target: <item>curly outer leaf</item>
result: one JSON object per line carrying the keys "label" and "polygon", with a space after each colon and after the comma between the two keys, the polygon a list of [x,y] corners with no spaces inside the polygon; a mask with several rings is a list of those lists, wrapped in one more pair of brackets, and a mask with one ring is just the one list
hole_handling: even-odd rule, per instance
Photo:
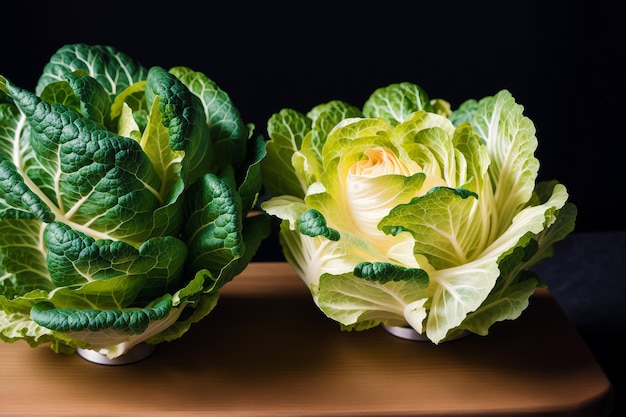
{"label": "curly outer leaf", "polygon": [[181,175],[188,183],[192,183],[200,176],[206,172],[213,163],[214,152],[208,133],[208,128],[206,124],[204,110],[199,98],[189,91],[185,85],[174,75],[157,66],[150,69],[147,78],[146,99],[150,107],[157,96],[159,99],[158,106],[162,119],[162,124],[168,129],[170,137],[169,146],[176,151],[185,151],[185,157],[183,161]]}
{"label": "curly outer leaf", "polygon": [[363,262],[356,265],[354,269],[354,276],[371,281],[375,281],[383,284],[392,281],[406,281],[411,280],[422,284],[421,287],[423,289],[427,288],[429,280],[427,272],[422,269],[416,268],[408,268],[384,262]]}
{"label": "curly outer leaf", "polygon": [[81,111],[81,105],[80,100],[76,95],[69,83],[65,81],[61,81],[48,85],[42,93],[40,97],[44,102],[62,104],[80,113]]}
{"label": "curly outer leaf", "polygon": [[31,144],[51,177],[57,178],[57,196],[63,200],[57,203],[61,212],[71,212],[72,222],[89,223],[91,229],[104,233],[111,231],[112,236],[140,240],[150,236],[154,210],[162,204],[161,197],[157,192],[160,188],[160,177],[139,143],[130,138],[117,135],[63,105],[50,105],[28,91],[11,86],[8,87],[21,110],[25,113],[32,128]]}
{"label": "curly outer leaf", "polygon": [[366,117],[371,117],[375,118],[379,117],[384,118],[390,121],[394,124],[400,123],[410,114],[419,110],[431,111],[431,106],[430,101],[426,92],[420,87],[408,82],[404,82],[377,89],[366,102],[363,107],[363,112]]}
{"label": "curly outer leaf", "polygon": [[80,101],[80,112],[86,117],[104,126],[109,126],[110,120],[111,99],[103,87],[98,81],[91,77],[75,73],[66,74],[66,79],[76,96]]}
{"label": "curly outer leaf", "polygon": [[185,150],[189,144],[190,138],[190,133],[198,116],[198,109],[194,107],[193,96],[185,86],[172,74],[160,67],[152,67],[148,72],[146,96],[148,103],[153,103],[155,96],[159,96],[159,109],[162,114],[162,121],[163,125],[169,128],[171,148],[175,150]]}
{"label": "curly outer leaf", "polygon": [[266,142],[267,155],[261,165],[262,179],[271,178],[271,181],[265,181],[265,191],[271,196],[290,195],[304,198],[305,192],[292,163],[292,156],[300,149],[305,136],[310,131],[312,121],[302,113],[291,109],[283,109],[278,113],[273,114],[267,122],[267,130],[271,139]]}
{"label": "curly outer leaf", "polygon": [[0,208],[13,208],[20,211],[31,213],[43,222],[50,222],[54,220],[55,216],[49,208],[41,199],[38,195],[31,191],[29,187],[25,184],[24,179],[19,173],[12,162],[5,160],[0,162]]}
{"label": "curly outer leaf", "polygon": [[36,86],[36,93],[40,94],[48,84],[63,80],[65,75],[78,70],[82,70],[101,84],[112,97],[120,91],[137,82],[146,78],[147,70],[136,61],[132,59],[127,55],[109,46],[79,44],[65,45],[56,51],[45,66]]}
{"label": "curly outer leaf", "polygon": [[299,231],[303,234],[311,237],[322,236],[330,240],[335,241],[339,240],[340,236],[339,232],[336,230],[327,226],[326,220],[322,213],[314,209],[310,209],[305,212],[298,218],[296,223]]}
{"label": "curly outer leaf", "polygon": [[243,242],[242,246],[243,251],[238,258],[232,260],[225,266],[221,269],[218,282],[216,284],[216,288],[218,289],[243,271],[252,260],[252,259],[257,252],[263,240],[269,236],[271,231],[270,217],[262,214],[246,217],[243,221],[243,234],[242,232]]}
{"label": "curly outer leaf", "polygon": [[[384,274],[366,279],[361,278],[352,273],[335,275],[329,274],[322,274],[319,283],[317,303],[327,316],[339,322],[345,330],[364,330],[381,324],[392,325],[404,325],[408,322],[416,326],[416,330],[421,329],[421,324],[426,316],[426,309],[424,305],[428,295],[428,278],[424,272],[410,271],[407,276],[417,272],[415,278],[403,279],[387,279]],[[400,270],[391,271],[392,276]],[[378,268],[385,268],[382,264]]]}
{"label": "curly outer leaf", "polygon": [[166,341],[170,341],[179,338],[190,329],[191,325],[199,321],[210,313],[216,306],[220,296],[219,292],[213,292],[200,294],[198,298],[194,303],[194,307],[190,314],[177,320],[166,328],[146,339],[146,343],[151,344],[157,344]]}
{"label": "curly outer leaf", "polygon": [[230,176],[220,177],[213,174],[206,174],[192,186],[192,191],[197,198],[187,200],[186,212],[188,221],[184,230],[184,234],[190,253],[192,272],[205,268],[218,277],[219,270],[230,261],[241,256],[243,252],[242,219],[241,199],[234,188],[234,179],[231,171]]}
{"label": "curly outer leaf", "polygon": [[498,212],[499,233],[503,232],[521,209],[526,206],[533,194],[539,169],[539,161],[534,154],[538,144],[535,127],[532,121],[524,115],[524,107],[517,103],[508,90],[502,90],[494,96],[483,98],[479,103],[471,123],[475,132],[484,140],[489,156],[488,176],[494,185],[495,192],[492,210]]}
{"label": "curly outer leaf", "polygon": [[[476,236],[483,230],[476,225],[481,225],[476,218],[476,212],[473,208],[477,200],[477,194],[469,190],[459,188],[435,187],[423,196],[416,197],[408,203],[399,205],[392,209],[389,214],[380,221],[379,228],[386,233],[394,235],[407,231],[413,235],[415,239],[414,251],[427,257],[430,263],[438,269],[442,269],[465,263],[470,259],[477,256],[482,247],[476,244]],[[450,248],[457,249],[452,252]]]}
{"label": "curly outer leaf", "polygon": [[308,148],[313,151],[318,159],[318,163],[322,165],[322,155],[323,149],[329,134],[335,127],[339,123],[343,120],[362,116],[361,109],[339,100],[334,100],[327,103],[321,104],[315,107],[307,113],[307,116],[312,119],[311,135],[307,136],[307,140],[302,145],[301,152]]}
{"label": "curly outer leaf", "polygon": [[[182,276],[184,263],[187,255],[187,247],[181,240],[173,236],[155,237],[145,241],[138,249],[122,241],[106,240],[96,240],[72,229],[64,223],[52,222],[44,232],[45,245],[49,248],[46,259],[48,269],[53,282],[58,286],[79,285],[98,280],[109,281],[116,276],[128,281],[120,287],[112,285],[108,289],[105,283],[103,290],[113,295],[119,292],[118,299],[130,298],[141,287],[141,292],[134,301],[145,301],[175,288]],[[102,296],[103,301],[108,297]]]}
{"label": "curly outer leaf", "polygon": [[478,107],[478,100],[473,99],[469,99],[464,102],[449,116],[449,120],[456,126],[458,126],[464,123],[469,123],[471,122]]}
{"label": "curly outer leaf", "polygon": [[215,154],[222,156],[213,161],[218,169],[226,164],[230,164],[237,170],[244,161],[246,154],[247,141],[251,130],[243,121],[238,110],[233,103],[226,92],[219,88],[217,84],[201,72],[197,72],[185,67],[179,66],[169,70],[174,75],[196,96],[200,99],[206,116],[205,124],[209,127],[209,136],[215,150]]}
{"label": "curly outer leaf", "polygon": [[38,324],[54,331],[67,332],[74,332],[86,330],[93,331],[101,331],[105,329],[113,329],[131,334],[139,334],[146,330],[150,322],[166,318],[172,308],[172,298],[171,294],[167,294],[148,308],[137,308],[118,310],[99,310],[91,309],[79,310],[71,308],[56,308],[52,302],[41,302],[34,305],[31,310],[31,318]]}
{"label": "curly outer leaf", "polygon": [[68,133],[73,136],[77,134],[75,128],[64,133],[63,127],[72,125],[81,115],[66,105],[56,105],[54,109],[51,104],[45,102],[39,97],[31,92],[8,83],[7,88],[16,104],[25,116],[32,128],[29,144],[37,155],[38,162],[50,173],[56,173],[60,167],[58,149],[60,144],[68,141]]}

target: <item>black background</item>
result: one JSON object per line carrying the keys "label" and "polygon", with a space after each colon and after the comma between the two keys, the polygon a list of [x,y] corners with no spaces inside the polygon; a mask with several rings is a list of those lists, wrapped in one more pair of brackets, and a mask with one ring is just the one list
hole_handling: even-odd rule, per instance
{"label": "black background", "polygon": [[197,2],[174,1],[166,4],[147,2],[41,2],[25,0],[4,4],[0,16],[2,47],[0,73],[22,87],[33,88],[45,63],[60,46],[69,43],[109,44],[148,66],[184,65],[205,73],[232,97],[246,122],[254,123],[262,134],[269,116],[287,106],[304,112],[314,105],[338,98],[360,106],[375,89],[395,82],[410,81],[423,87],[431,97],[446,98],[455,108],[468,98],[481,98],[508,88],[536,125],[539,143],[540,179],[557,179],[568,187],[571,201],[579,207],[577,232],[626,229],[626,211],[623,200],[624,164],[624,26],[616,1],[435,2],[337,2],[292,3],[287,7],[257,2]]}
{"label": "black background", "polygon": [[[421,85],[432,97],[446,98],[455,108],[468,98],[480,98],[508,89],[535,123],[539,145],[536,154],[541,164],[539,180],[556,179],[566,185],[579,211],[574,238],[555,248],[557,256],[543,267],[550,288],[592,348],[621,397],[624,393],[625,283],[626,204],[623,198],[626,178],[624,82],[625,25],[618,0],[484,2],[476,1],[420,2],[293,2],[281,4],[266,2],[130,2],[51,2],[22,0],[3,4],[0,9],[0,73],[21,87],[33,89],[44,65],[58,48],[69,43],[107,44],[115,47],[148,67],[184,65],[205,73],[230,95],[246,122],[255,124],[258,132],[265,134],[265,123],[272,114],[287,106],[305,112],[318,103],[340,98],[360,107],[376,88],[405,80]],[[275,239],[262,247],[257,260],[280,259],[279,249]],[[624,412],[624,401],[618,403],[614,415]]]}

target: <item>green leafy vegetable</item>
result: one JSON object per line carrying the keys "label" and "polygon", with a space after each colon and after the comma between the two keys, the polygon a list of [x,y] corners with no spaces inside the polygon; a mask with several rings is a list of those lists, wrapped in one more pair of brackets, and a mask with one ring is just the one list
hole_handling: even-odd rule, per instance
{"label": "green leafy vegetable", "polygon": [[445,99],[430,99],[422,87],[406,82],[377,89],[360,109],[338,100],[319,105],[304,114],[292,109],[283,109],[268,120],[267,158],[261,163],[263,178],[271,198],[261,204],[264,211],[281,219],[280,240],[284,255],[310,289],[315,302],[323,312],[347,330],[362,330],[381,325],[411,326],[437,344],[465,331],[485,336],[493,323],[517,318],[527,306],[529,297],[542,282],[529,268],[552,253],[553,244],[567,236],[574,229],[576,210],[564,186],[555,181],[537,182],[539,162],[534,155],[537,144],[533,122],[523,115],[523,109],[506,90],[480,100],[469,100],[453,111]]}
{"label": "green leafy vegetable", "polygon": [[113,47],[76,44],[61,47],[44,67],[34,92],[18,87],[0,75],[0,338],[7,342],[26,340],[32,347],[49,342],[56,352],[71,352],[76,348],[89,348],[113,358],[123,354],[139,342],[158,343],[179,337],[216,306],[220,288],[246,267],[269,232],[269,216],[254,209],[262,186],[260,162],[266,155],[264,138],[253,134],[254,126],[245,124],[229,96],[204,74],[184,67],[145,67]]}

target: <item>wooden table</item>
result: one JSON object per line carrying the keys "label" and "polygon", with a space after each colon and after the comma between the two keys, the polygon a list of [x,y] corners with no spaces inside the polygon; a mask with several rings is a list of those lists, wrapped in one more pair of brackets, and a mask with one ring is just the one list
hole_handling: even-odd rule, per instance
{"label": "wooden table", "polygon": [[605,416],[610,412],[614,397],[612,386],[587,347],[549,292],[540,289],[532,298],[530,305],[519,320],[497,323],[486,337],[471,335],[463,339],[439,345],[400,339],[379,328],[358,332],[343,332],[317,309],[302,282],[286,263],[251,263],[245,272],[226,285],[215,310],[181,338],[161,345],[148,359],[130,365],[110,366],[93,364],[76,355],[56,355],[46,346],[31,349],[26,343],[0,344],[0,416],[222,416],[226,415],[249,416],[532,416]]}

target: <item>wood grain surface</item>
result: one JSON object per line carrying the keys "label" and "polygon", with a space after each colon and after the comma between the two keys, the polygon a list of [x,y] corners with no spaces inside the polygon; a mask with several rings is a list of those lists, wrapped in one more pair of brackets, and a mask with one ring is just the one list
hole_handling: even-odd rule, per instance
{"label": "wood grain surface", "polygon": [[487,337],[472,335],[462,339],[437,345],[400,339],[379,328],[358,332],[344,332],[318,310],[304,285],[286,263],[251,263],[246,270],[223,288],[217,308],[180,339],[161,344],[149,358],[131,365],[111,366],[93,364],[76,355],[55,354],[46,346],[31,348],[24,342],[0,344],[0,416],[266,416],[606,416],[614,403],[612,386],[583,341],[548,291],[540,289],[531,299],[531,304],[519,319],[495,324]]}

